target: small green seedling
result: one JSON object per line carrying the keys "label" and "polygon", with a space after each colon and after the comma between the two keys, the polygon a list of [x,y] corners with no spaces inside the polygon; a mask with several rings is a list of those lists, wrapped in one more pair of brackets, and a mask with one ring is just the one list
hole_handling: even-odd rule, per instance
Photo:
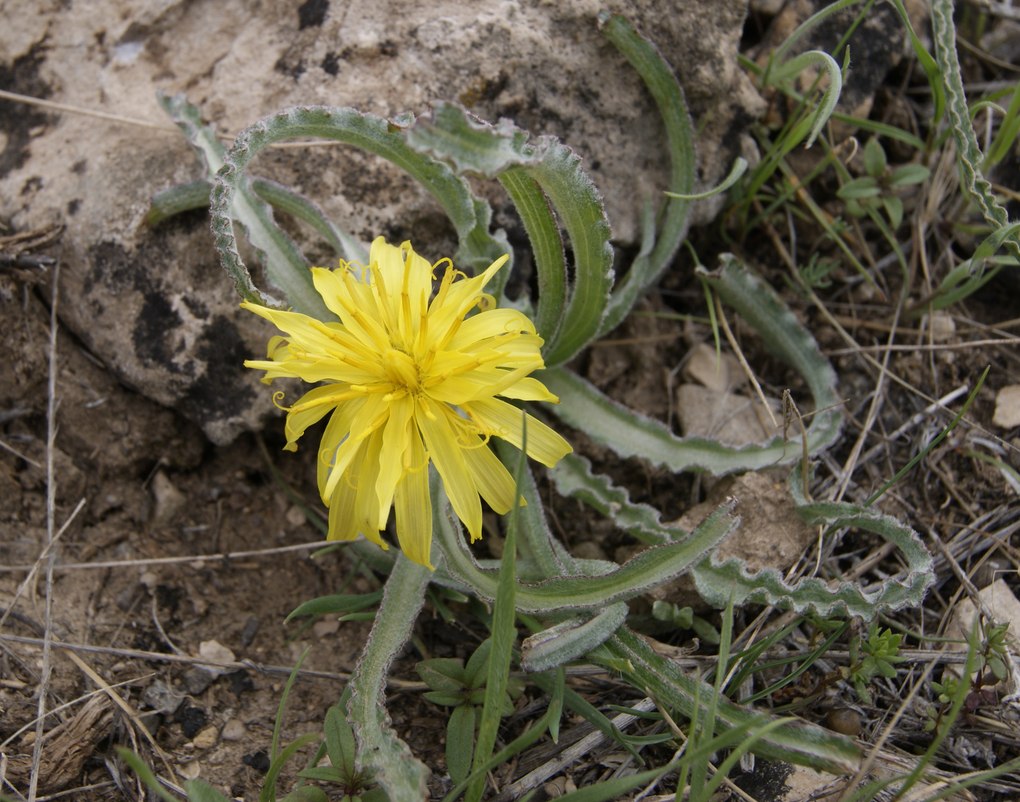
{"label": "small green seedling", "polygon": [[662,600],[657,600],[653,603],[652,612],[652,617],[658,621],[668,623],[680,629],[686,629],[693,630],[698,637],[706,643],[717,646],[720,642],[720,635],[717,629],[705,619],[694,614],[692,606],[681,607],[675,604]]}
{"label": "small green seedling", "polygon": [[905,659],[899,653],[902,635],[872,625],[865,640],[857,636],[850,639],[851,665],[846,670],[846,677],[852,683],[859,698],[866,704],[873,704],[873,699],[867,684],[873,679],[880,676],[890,679],[895,678],[897,671],[895,665]]}
{"label": "small green seedling", "polygon": [[[420,662],[416,667],[417,673],[431,689],[423,695],[429,701],[442,706],[453,708],[447,725],[446,752],[447,769],[454,784],[459,784],[467,777],[471,769],[479,710],[485,699],[485,686],[493,640],[485,639],[466,663],[461,658],[434,658]],[[501,713],[504,717],[514,711],[513,700],[524,690],[519,682],[511,678],[503,700]]]}
{"label": "small green seedling", "polygon": [[890,169],[885,151],[876,138],[870,138],[863,150],[863,162],[865,174],[844,184],[837,193],[838,197],[845,201],[847,212],[856,217],[865,217],[872,211],[883,210],[895,230],[903,221],[903,203],[897,192],[907,187],[923,183],[930,176],[930,170],[921,164],[911,163]]}

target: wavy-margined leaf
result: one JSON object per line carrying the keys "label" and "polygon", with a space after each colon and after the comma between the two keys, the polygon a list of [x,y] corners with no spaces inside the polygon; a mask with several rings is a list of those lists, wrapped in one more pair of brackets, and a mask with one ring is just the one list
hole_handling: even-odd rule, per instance
{"label": "wavy-margined leaf", "polygon": [[[711,555],[693,566],[691,572],[698,592],[706,602],[720,608],[728,604],[761,603],[792,609],[800,613],[813,612],[823,617],[840,613],[870,619],[880,612],[920,603],[933,579],[931,556],[914,532],[890,517],[856,505],[806,501],[801,485],[802,476],[798,468],[790,476],[791,493],[798,512],[808,524],[832,527],[853,526],[878,534],[900,550],[907,564],[904,578],[884,581],[881,587],[867,593],[856,582],[842,582],[834,585],[811,577],[789,584],[776,569],[763,569],[752,573],[740,559],[734,558],[718,563]],[[593,474],[587,461],[580,457],[568,456],[551,472],[560,493],[578,498],[613,519],[614,523],[643,542],[660,543],[687,536],[685,532],[661,522],[657,511],[648,506],[631,502],[625,490],[614,486],[605,476]]]}
{"label": "wavy-margined leaf", "polygon": [[365,245],[351,235],[336,226],[319,206],[304,196],[277,182],[261,178],[252,178],[252,189],[259,197],[267,202],[275,209],[282,211],[307,224],[329,244],[339,256],[349,261],[367,264],[369,252]]}
{"label": "wavy-margined leaf", "polygon": [[759,603],[776,605],[803,613],[811,611],[823,617],[841,614],[871,619],[881,612],[919,605],[934,580],[932,557],[913,530],[892,518],[869,508],[847,503],[811,502],[804,497],[800,471],[794,470],[789,482],[798,513],[807,523],[832,528],[855,527],[878,535],[898,549],[906,564],[902,578],[885,578],[879,586],[866,590],[857,582],[845,581],[833,584],[818,578],[805,578],[793,583],[788,583],[776,569],[766,568],[752,573],[739,559],[730,559],[720,563],[709,557],[694,567],[692,575],[699,593],[708,603],[721,607],[727,604]]}
{"label": "wavy-margined leaf", "polygon": [[[766,444],[734,448],[707,439],[677,437],[664,425],[614,402],[585,380],[565,368],[555,368],[541,373],[541,379],[562,403],[551,409],[558,417],[624,457],[636,456],[674,471],[699,470],[718,475],[791,463],[801,456],[800,437],[778,437]],[[842,418],[835,374],[808,331],[802,327],[774,291],[731,256],[724,253],[719,271],[702,273],[702,277],[761,337],[770,352],[801,373],[813,397],[815,411],[807,428],[807,446],[809,453],[815,453],[835,441],[839,434]]]}
{"label": "wavy-margined leaf", "polygon": [[[602,322],[612,280],[613,251],[609,242],[610,232],[601,197],[574,152],[551,135],[530,139],[528,134],[505,120],[495,126],[477,119],[457,104],[439,103],[428,116],[420,117],[407,132],[409,146],[450,163],[458,173],[470,172],[494,178],[512,172],[504,182],[518,207],[535,248],[537,266],[547,295],[539,298],[537,318],[545,328],[539,330],[546,341],[542,355],[550,366],[567,361],[594,338]],[[548,207],[550,203],[567,231],[574,257],[574,279],[565,298],[559,291],[563,274],[562,243]],[[549,200],[545,204],[537,189]],[[534,182],[522,181],[522,174]]]}
{"label": "wavy-margined leaf", "polygon": [[521,668],[529,672],[540,672],[554,668],[581,657],[602,644],[624,624],[628,611],[627,604],[615,603],[590,618],[571,618],[530,636],[522,643]]}
{"label": "wavy-margined leaf", "polygon": [[264,253],[267,269],[277,282],[285,281],[290,304],[299,311],[329,320],[318,296],[309,299],[301,289],[304,283],[311,287],[310,274],[302,257],[294,254],[274,241],[262,242],[262,227],[269,224],[257,216],[250,220],[246,216],[245,171],[254,157],[269,145],[289,139],[313,137],[346,143],[380,156],[406,171],[437,199],[453,224],[461,242],[455,258],[462,269],[474,272],[510,251],[504,237],[491,235],[488,230],[492,212],[487,203],[473,196],[465,182],[453,174],[448,167],[409,148],[398,128],[392,126],[384,119],[347,108],[317,107],[297,107],[265,118],[241,132],[225,155],[223,167],[219,170],[211,199],[212,226],[216,246],[222,263],[246,299],[260,300],[238,250],[233,225],[234,218],[244,225],[253,244]]}
{"label": "wavy-margined leaf", "polygon": [[[543,614],[571,611],[600,610],[611,604],[632,598],[683,573],[732,531],[737,522],[730,514],[732,505],[724,504],[712,514],[682,542],[675,542],[649,548],[613,570],[595,575],[579,575],[557,576],[538,583],[520,583],[516,590],[517,609],[521,612]],[[448,512],[438,517],[433,533],[441,550],[448,574],[477,596],[492,601],[497,594],[497,578],[493,571],[482,569],[474,559],[467,545],[459,524]],[[446,509],[448,504],[441,494],[433,497],[434,509]]]}
{"label": "wavy-margined leaf", "polygon": [[[931,6],[931,19],[936,61],[938,62],[941,83],[945,90],[947,111],[951,131],[957,147],[957,162],[963,178],[963,185],[971,199],[976,203],[985,221],[995,229],[1007,229],[1010,224],[1008,211],[996,197],[991,184],[980,169],[984,159],[976,139],[965,92],[957,52],[956,31],[953,19],[954,3],[950,0],[933,0]],[[1020,237],[1013,232],[1002,242],[1014,259],[1020,259]]]}
{"label": "wavy-margined leaf", "polygon": [[[297,309],[324,319],[331,317],[314,288],[306,261],[297,247],[273,220],[271,208],[253,193],[250,180],[241,171],[236,173],[230,192],[221,198],[218,209],[219,217],[226,222],[220,225],[221,234],[229,229],[229,243],[216,233],[216,187],[211,196],[214,230],[221,262],[233,280],[238,293],[246,299],[264,304],[267,300],[254,284],[236,249],[232,220],[243,226],[252,244],[261,255],[270,283],[284,293],[289,303]],[[158,100],[166,112],[177,124],[202,157],[210,173],[216,174],[230,161],[230,157],[210,126],[203,124],[198,110],[181,95],[172,97],[160,94]]]}
{"label": "wavy-margined leaf", "polygon": [[[266,179],[253,178],[250,186],[257,196],[278,210],[283,211],[308,224],[330,244],[338,255],[347,260],[364,264],[368,258],[368,251],[362,243],[336,226],[315,203],[287,187]],[[213,183],[209,178],[175,186],[157,193],[152,197],[145,221],[147,225],[154,226],[177,214],[209,207]]]}
{"label": "wavy-margined leaf", "polygon": [[631,501],[626,490],[614,485],[607,475],[594,473],[588,460],[580,455],[568,454],[550,472],[559,493],[565,496],[578,498],[590,507],[612,519],[616,525],[640,541],[647,544],[659,544],[681,539],[688,535],[684,530],[662,523],[660,512],[651,506]]}
{"label": "wavy-margined leaf", "polygon": [[[625,17],[615,15],[601,18],[603,34],[625,57],[642,78],[660,113],[665,129],[670,167],[668,190],[685,196],[693,191],[696,161],[693,127],[687,110],[686,99],[673,71],[652,43],[639,34]],[[607,333],[621,323],[636,301],[658,278],[673,259],[687,232],[690,202],[680,198],[668,198],[660,215],[661,221],[645,239],[644,245],[618,286],[614,288],[599,334]]]}
{"label": "wavy-margined leaf", "polygon": [[[674,663],[658,654],[637,635],[622,627],[615,636],[590,656],[596,662],[623,671],[634,684],[653,696],[662,704],[680,711],[688,718],[694,717],[697,708],[702,719],[710,706],[714,706],[715,726],[730,729],[747,726],[748,722],[768,720],[764,715],[723,698],[715,698],[716,692],[713,687],[684,672]],[[754,745],[752,752],[770,759],[784,760],[835,773],[851,773],[859,764],[863,754],[851,739],[836,734],[821,727],[803,722],[791,722],[770,732]]]}

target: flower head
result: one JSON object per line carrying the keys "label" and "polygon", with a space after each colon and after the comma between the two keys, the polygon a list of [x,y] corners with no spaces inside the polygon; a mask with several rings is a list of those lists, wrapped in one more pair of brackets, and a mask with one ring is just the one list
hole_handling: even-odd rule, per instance
{"label": "flower head", "polygon": [[[287,376],[318,384],[287,409],[286,448],[292,451],[307,428],[331,412],[320,444],[317,473],[320,496],[329,509],[329,539],[352,540],[360,534],[386,548],[381,536],[393,507],[399,546],[410,559],[430,567],[432,517],[427,467],[434,462],[452,506],[474,540],[481,536],[482,516],[480,497],[497,513],[507,513],[515,502],[515,481],[487,444],[493,435],[522,447],[522,411],[504,399],[558,401],[531,373],[545,367],[539,350],[543,342],[529,319],[517,310],[496,308],[483,288],[508,259],[500,258],[475,278],[463,275],[447,259],[431,265],[405,242],[397,247],[378,237],[372,244],[367,268],[341,261],[338,269],[312,268],[314,286],[338,321],[326,322],[295,312],[277,310],[246,302],[242,306],[275,324],[286,336],[270,339],[267,360],[248,360],[245,366],[265,371],[264,381]],[[550,467],[572,450],[568,442],[533,416],[527,415],[527,455]]]}

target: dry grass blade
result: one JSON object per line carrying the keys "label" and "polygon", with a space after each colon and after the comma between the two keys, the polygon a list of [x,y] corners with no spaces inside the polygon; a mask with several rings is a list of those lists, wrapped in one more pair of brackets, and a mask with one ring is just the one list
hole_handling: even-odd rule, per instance
{"label": "dry grass blade", "polygon": [[53,592],[53,569],[56,559],[56,552],[50,548],[55,540],[56,481],[54,463],[54,450],[57,427],[56,417],[58,408],[57,391],[57,374],[58,288],[60,265],[58,261],[52,275],[50,329],[49,336],[47,399],[46,474],[46,541],[45,548],[49,553],[46,564],[44,635],[42,662],[42,674],[38,690],[37,716],[28,795],[29,802],[35,802],[38,793],[39,773],[43,754],[44,734],[43,726],[46,715],[47,698],[52,668],[51,651]]}

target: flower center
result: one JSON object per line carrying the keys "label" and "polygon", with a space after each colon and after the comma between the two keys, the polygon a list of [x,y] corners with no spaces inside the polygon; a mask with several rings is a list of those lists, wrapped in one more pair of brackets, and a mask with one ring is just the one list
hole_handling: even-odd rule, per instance
{"label": "flower center", "polygon": [[421,389],[421,378],[419,366],[414,358],[402,350],[395,348],[390,348],[382,351],[382,367],[385,374],[392,384],[399,388],[403,388],[410,394],[417,394]]}

